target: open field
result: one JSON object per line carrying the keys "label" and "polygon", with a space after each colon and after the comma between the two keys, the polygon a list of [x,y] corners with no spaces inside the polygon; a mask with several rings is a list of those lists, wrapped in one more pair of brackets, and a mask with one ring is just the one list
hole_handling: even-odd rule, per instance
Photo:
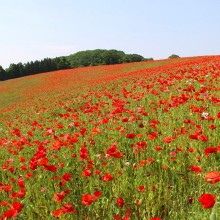
{"label": "open field", "polygon": [[220,85],[220,56],[211,56],[163,60],[96,67],[87,67],[46,73],[0,82],[0,220],[15,217],[20,220],[33,219],[74,219],[85,220],[102,219],[185,220],[220,219]]}

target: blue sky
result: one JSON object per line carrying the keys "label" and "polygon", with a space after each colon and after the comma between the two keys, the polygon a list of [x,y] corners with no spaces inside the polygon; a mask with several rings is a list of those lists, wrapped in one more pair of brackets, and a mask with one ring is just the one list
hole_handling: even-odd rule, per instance
{"label": "blue sky", "polygon": [[90,49],[116,49],[121,50],[127,53],[135,53],[156,59],[163,59],[174,53],[183,56],[211,55],[220,54],[220,0],[109,0],[0,0],[0,63],[5,69],[11,63],[25,62],[33,60],[72,54],[78,51]]}

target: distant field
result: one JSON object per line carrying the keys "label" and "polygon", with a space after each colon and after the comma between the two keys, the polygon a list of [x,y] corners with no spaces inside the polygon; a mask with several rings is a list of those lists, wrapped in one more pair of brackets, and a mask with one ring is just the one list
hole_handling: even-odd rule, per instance
{"label": "distant field", "polygon": [[0,220],[16,217],[23,220],[30,219],[77,219],[84,220],[103,219],[186,220],[220,219],[220,71],[220,56],[210,56],[208,57],[193,57],[93,67],[86,67],[46,73],[0,82]]}
{"label": "distant field", "polygon": [[10,111],[14,109],[13,107],[22,104],[25,106],[29,100],[38,98],[43,97],[47,99],[48,95],[52,93],[63,93],[65,90],[72,89],[79,91],[83,88],[91,87],[101,83],[105,83],[106,81],[113,80],[116,78],[121,77],[131,72],[142,70],[146,68],[152,68],[169,64],[175,63],[179,63],[183,62],[187,60],[192,60],[196,58],[183,58],[181,59],[177,59],[165,60],[142,62],[124,64],[112,65],[108,65],[93,67],[85,67],[51,72],[39,74],[34,75],[6,81],[0,81],[0,111]]}

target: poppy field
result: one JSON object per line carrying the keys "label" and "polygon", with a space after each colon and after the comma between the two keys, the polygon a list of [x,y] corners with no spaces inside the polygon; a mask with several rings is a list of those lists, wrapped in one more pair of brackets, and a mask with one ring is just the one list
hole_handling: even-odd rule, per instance
{"label": "poppy field", "polygon": [[220,219],[220,55],[203,57],[183,58],[93,67],[85,67],[41,74],[0,82],[0,220],[11,219],[25,220],[30,219],[64,219],[91,220],[95,219],[136,220],[215,220]]}

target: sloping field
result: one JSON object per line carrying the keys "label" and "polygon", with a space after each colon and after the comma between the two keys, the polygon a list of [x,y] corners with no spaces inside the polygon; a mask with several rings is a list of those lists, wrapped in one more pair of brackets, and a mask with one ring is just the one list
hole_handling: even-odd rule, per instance
{"label": "sloping field", "polygon": [[108,219],[185,220],[220,219],[220,162],[220,56],[186,58],[105,66],[81,68],[47,73],[1,82],[0,89],[0,220],[16,217],[20,219],[86,219]]}
{"label": "sloping field", "polygon": [[61,71],[57,71],[46,73],[34,75],[6,81],[0,81],[0,111],[3,112],[10,111],[18,108],[19,104],[25,107],[28,101],[35,99],[41,98],[48,99],[49,97],[49,102],[51,102],[50,94],[66,93],[68,90],[81,91],[86,88],[96,86],[101,83],[105,83],[114,79],[126,76],[134,71],[143,70],[147,68],[151,68],[178,63],[181,63],[189,60],[193,60],[196,58],[184,58],[180,59],[176,59],[145,62],[130,63],[126,64],[112,65],[93,67],[85,67]]}

